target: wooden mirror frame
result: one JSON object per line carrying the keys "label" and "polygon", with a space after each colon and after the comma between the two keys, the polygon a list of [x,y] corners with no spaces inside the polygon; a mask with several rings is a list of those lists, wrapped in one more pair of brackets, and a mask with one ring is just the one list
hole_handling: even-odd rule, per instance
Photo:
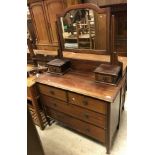
{"label": "wooden mirror frame", "polygon": [[[73,5],[65,9],[61,14],[57,14],[57,23],[56,21],[58,35],[59,45],[58,55],[61,59],[63,56],[63,52],[67,51],[68,52],[84,53],[97,54],[103,54],[110,55],[111,53],[111,16],[110,12],[111,12],[109,7],[107,8],[100,8],[96,5],[91,3],[83,3],[85,4],[81,4]],[[64,44],[64,39],[62,33],[61,18],[62,17],[63,17],[70,11],[76,9],[91,9],[97,13],[100,14],[106,13],[107,17],[106,22],[107,26],[106,33],[106,49],[104,50],[85,49],[65,49]]]}

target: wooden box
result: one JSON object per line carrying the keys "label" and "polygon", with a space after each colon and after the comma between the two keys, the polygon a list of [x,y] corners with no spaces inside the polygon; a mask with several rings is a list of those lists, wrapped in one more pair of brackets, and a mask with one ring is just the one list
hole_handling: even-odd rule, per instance
{"label": "wooden box", "polygon": [[70,69],[70,65],[71,65],[70,61],[66,59],[55,59],[47,63],[48,67],[48,72],[54,74],[62,75],[63,74]]}
{"label": "wooden box", "polygon": [[101,82],[114,85],[118,85],[117,84],[121,76],[121,66],[117,65],[106,64],[102,64],[94,70],[95,76],[96,83],[97,82]]}

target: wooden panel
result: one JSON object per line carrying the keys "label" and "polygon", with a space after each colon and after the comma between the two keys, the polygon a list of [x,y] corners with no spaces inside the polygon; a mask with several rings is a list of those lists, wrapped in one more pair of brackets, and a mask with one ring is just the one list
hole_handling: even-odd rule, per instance
{"label": "wooden panel", "polygon": [[81,3],[81,0],[64,0],[64,3],[66,8],[72,5],[77,5],[75,4]]}
{"label": "wooden panel", "polygon": [[27,0],[27,4],[37,2],[42,1],[44,0]]}
{"label": "wooden panel", "polygon": [[[37,45],[37,49],[40,50],[50,50],[51,54],[53,51],[57,51],[58,49],[58,47],[49,45]],[[46,54],[46,53],[45,52],[45,54]]]}
{"label": "wooden panel", "polygon": [[47,113],[52,117],[57,120],[63,123],[69,127],[70,128],[74,129],[79,132],[80,132],[97,140],[104,143],[105,141],[105,130],[102,129],[92,125],[88,123],[83,122],[79,120],[64,114],[57,111],[51,110],[52,109],[47,109]]}
{"label": "wooden panel", "polygon": [[69,98],[69,102],[76,105],[92,110],[100,113],[105,114],[107,113],[107,104],[103,101],[98,100],[94,99],[92,99],[92,98],[77,94],[73,93],[69,93],[71,92],[68,93],[69,95],[68,94]]}
{"label": "wooden panel", "polygon": [[69,104],[65,102],[58,100],[54,98],[49,97],[45,95],[41,95],[41,99],[43,104],[51,108],[67,114],[82,120],[90,123],[103,128],[106,128],[106,116],[100,114],[83,108],[76,106],[72,105],[74,104]]}
{"label": "wooden panel", "polygon": [[[124,9],[128,9],[124,5],[119,7],[114,7],[114,9],[117,9],[117,12],[114,13],[115,15],[116,20],[114,21],[116,21],[115,24],[116,35],[115,46],[116,51],[120,54],[125,54],[123,55],[127,56],[127,10]],[[120,10],[123,9],[125,10]]]}
{"label": "wooden panel", "polygon": [[46,8],[46,12],[48,19],[48,21],[50,32],[51,37],[52,41],[52,45],[54,46],[58,46],[58,40],[57,36],[56,23],[55,25],[56,19],[56,14],[58,14],[63,11],[64,7],[63,0],[46,0],[45,3]]}
{"label": "wooden panel", "polygon": [[54,97],[61,100],[66,101],[67,101],[67,96],[66,92],[60,89],[59,89],[52,87],[51,87],[44,85],[39,84],[38,86],[40,93],[53,97]]}
{"label": "wooden panel", "polygon": [[[87,66],[84,70],[88,70],[88,69],[92,72],[94,68],[95,67],[101,64],[101,62],[110,62],[110,56],[108,55],[102,55],[92,54],[80,53],[70,52],[64,51],[63,54],[64,58],[72,59],[76,59],[77,61],[74,63],[73,61],[72,64],[73,67],[76,71],[76,67],[79,71],[79,69],[83,70],[83,67],[81,69],[81,66]],[[41,50],[34,50],[34,51],[36,55],[41,54],[56,56],[57,55],[57,51]],[[119,56],[118,59],[119,61],[123,63],[123,73],[126,69],[127,65],[127,59],[128,58]],[[91,61],[84,61],[84,64],[82,60],[91,60]],[[93,67],[91,70],[91,66]],[[91,65],[89,64],[90,62],[91,64]],[[80,64],[82,63],[82,65]],[[92,60],[92,63],[91,62]]]}
{"label": "wooden panel", "polygon": [[93,72],[96,68],[97,67],[102,63],[98,61],[81,60],[76,59],[72,59],[70,60],[71,62],[71,68],[74,70],[78,70],[82,72],[92,72],[93,74]]}
{"label": "wooden panel", "polygon": [[50,43],[50,37],[48,32],[47,21],[45,16],[45,12],[43,2],[38,2],[30,4],[30,9],[31,17],[33,21],[33,24],[35,29],[37,40],[37,44],[42,45],[49,45]]}
{"label": "wooden panel", "polygon": [[111,107],[110,122],[110,138],[111,142],[114,137],[115,135],[115,133],[119,125],[119,120],[120,122],[119,116],[120,110],[119,112],[120,102],[120,92],[119,92],[114,102],[110,104],[112,105],[110,105]]}
{"label": "wooden panel", "polygon": [[100,6],[111,5],[123,3],[127,3],[127,0],[84,0],[84,2],[88,3],[86,2],[90,2],[96,4]]}
{"label": "wooden panel", "polygon": [[98,14],[94,12],[95,26],[95,33],[97,37],[95,37],[95,49],[106,50],[107,48],[106,44],[107,40],[107,18],[106,14]]}

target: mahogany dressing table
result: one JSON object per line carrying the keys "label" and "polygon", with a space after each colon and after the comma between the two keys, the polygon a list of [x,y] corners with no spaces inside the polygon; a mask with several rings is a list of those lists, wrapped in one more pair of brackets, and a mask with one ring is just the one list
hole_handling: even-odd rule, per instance
{"label": "mahogany dressing table", "polygon": [[[112,64],[116,61],[111,57],[112,53],[107,55],[112,46],[111,23],[111,15],[109,9],[99,9],[96,5],[90,4],[78,4],[80,5],[73,6],[67,9],[60,15],[58,15],[57,23],[59,35],[58,36],[60,43],[59,47],[60,47],[58,55],[61,60],[65,58],[70,61],[71,66],[67,72],[62,75],[47,73],[41,74],[36,80],[37,85],[41,101],[44,107],[45,113],[47,117],[50,117],[64,124],[65,126],[74,130],[99,142],[100,142],[106,146],[107,153],[110,153],[111,148],[116,134],[119,128],[122,109],[124,104],[125,99],[126,85],[126,58],[120,57],[118,59],[122,64],[122,74],[120,79],[117,85],[112,85],[104,83],[96,82],[95,77],[94,70],[101,64],[105,63],[114,65]],[[102,39],[105,39],[104,50],[101,50],[93,45],[94,49],[89,49],[86,45],[86,49],[66,49],[63,37],[63,31],[69,31],[62,28],[64,27],[63,19],[68,12],[76,10],[77,9],[87,9],[83,16],[85,17],[86,13],[91,10],[90,14],[89,21],[92,17],[92,13],[93,11],[95,16],[94,18],[100,20],[97,18],[101,17],[101,19],[105,21],[104,25],[103,25],[105,33]],[[71,54],[66,57],[65,51],[69,52],[70,50]],[[77,23],[80,24],[79,18],[73,24]],[[72,33],[77,34],[76,30],[74,28]],[[78,39],[76,43],[78,47]],[[73,42],[69,42],[70,46]],[[85,31],[90,33],[90,30]],[[75,48],[75,41],[73,47]],[[99,17],[96,15],[99,14]],[[88,54],[81,53],[83,52]],[[94,40],[95,43],[95,37]]]}

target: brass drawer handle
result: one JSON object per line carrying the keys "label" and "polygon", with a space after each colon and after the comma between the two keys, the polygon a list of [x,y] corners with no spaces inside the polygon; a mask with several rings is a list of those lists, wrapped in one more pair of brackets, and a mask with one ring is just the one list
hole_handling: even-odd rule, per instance
{"label": "brass drawer handle", "polygon": [[76,98],[72,97],[72,101],[75,101],[75,99]]}
{"label": "brass drawer handle", "polygon": [[56,94],[52,91],[48,91],[50,92],[50,94],[54,95]]}
{"label": "brass drawer handle", "polygon": [[88,114],[84,114],[84,117],[88,119],[89,117],[89,115]]}

